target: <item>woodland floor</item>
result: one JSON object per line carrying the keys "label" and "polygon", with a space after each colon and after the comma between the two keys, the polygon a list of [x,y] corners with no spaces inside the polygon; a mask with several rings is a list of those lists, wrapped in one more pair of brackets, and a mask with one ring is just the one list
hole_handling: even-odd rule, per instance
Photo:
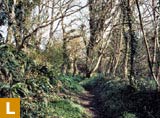
{"label": "woodland floor", "polygon": [[100,109],[99,105],[100,107],[98,100],[98,96],[97,96],[95,91],[93,90],[88,89],[86,90],[85,90],[83,94],[79,97],[80,101],[80,104],[86,109],[86,113],[87,111],[90,115],[91,113],[91,118],[102,118],[100,115]]}

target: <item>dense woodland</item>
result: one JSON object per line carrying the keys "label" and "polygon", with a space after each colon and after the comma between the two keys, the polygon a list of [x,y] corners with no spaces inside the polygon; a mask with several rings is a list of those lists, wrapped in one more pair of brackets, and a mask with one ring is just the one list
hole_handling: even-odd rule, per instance
{"label": "dense woodland", "polygon": [[21,117],[24,118],[160,118],[160,0],[0,0],[0,97],[3,98],[21,98]]}

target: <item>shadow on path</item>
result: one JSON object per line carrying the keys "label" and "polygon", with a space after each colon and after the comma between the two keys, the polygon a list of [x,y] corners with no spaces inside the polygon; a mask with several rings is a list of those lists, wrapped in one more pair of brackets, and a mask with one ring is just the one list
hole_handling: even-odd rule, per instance
{"label": "shadow on path", "polygon": [[99,96],[97,96],[95,91],[86,90],[83,95],[80,96],[81,104],[85,109],[86,107],[86,112],[89,112],[91,114],[91,118],[101,118],[100,115],[99,110],[100,112],[99,107],[99,103],[97,97]]}

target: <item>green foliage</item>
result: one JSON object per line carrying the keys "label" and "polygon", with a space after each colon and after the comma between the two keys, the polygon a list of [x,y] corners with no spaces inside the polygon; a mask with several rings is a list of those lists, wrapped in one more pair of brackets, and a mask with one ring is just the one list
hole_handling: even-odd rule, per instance
{"label": "green foliage", "polygon": [[[74,103],[69,100],[59,100],[61,101],[56,101],[51,103],[52,105],[50,106],[54,107],[54,115],[55,113],[57,117],[58,115],[58,118],[87,118],[87,116],[85,114],[85,109],[81,107],[81,106]],[[52,114],[51,115],[52,117]]]}
{"label": "green foliage", "polygon": [[93,89],[97,92],[95,93],[98,97],[97,99],[100,108],[100,112],[104,117],[115,118],[147,118],[156,117],[156,118],[160,117],[159,113],[160,111],[157,109],[160,109],[160,101],[159,97],[160,97],[159,93],[156,90],[156,84],[154,80],[141,78],[137,83],[136,87],[134,87],[130,86],[128,81],[127,80],[123,80],[118,77],[116,77],[113,79],[107,79],[111,77],[96,77],[98,78],[93,78],[90,80],[86,80],[80,83],[86,87],[93,90]]}
{"label": "green foliage", "polygon": [[48,49],[46,53],[48,55],[47,58],[48,58],[50,63],[52,66],[53,67],[51,67],[53,71],[55,76],[57,75],[58,77],[61,73],[61,66],[63,62],[63,54],[62,56],[63,52],[63,51],[60,46],[56,46],[58,47],[53,47]]}
{"label": "green foliage", "polygon": [[32,53],[30,55],[31,58],[35,60],[35,62],[40,64],[43,65],[47,65],[50,69],[54,75],[54,76],[58,77],[61,73],[61,66],[63,62],[63,59],[61,45],[59,44],[55,45],[57,46],[52,47],[48,47],[48,49],[43,51],[39,51],[39,50],[32,51]]}
{"label": "green foliage", "polygon": [[[47,108],[46,105],[43,103],[34,103],[30,104],[22,103],[25,107],[20,109],[26,110],[27,109],[32,110],[32,115],[31,113],[27,111],[23,113],[23,117],[28,118],[34,117],[47,118],[53,117],[62,118],[87,118],[84,108],[83,108],[80,106],[74,103],[69,100],[64,100],[60,99],[62,100],[53,101],[48,103]],[[37,106],[38,104],[38,108]]]}
{"label": "green foliage", "polygon": [[99,78],[95,77],[91,77],[93,78],[87,78],[80,82],[80,84],[86,88],[90,88],[95,87]]}
{"label": "green foliage", "polygon": [[41,104],[46,100],[48,102],[53,99],[53,97],[49,95],[54,95],[54,88],[51,84],[54,78],[49,72],[50,71],[45,72],[41,72],[41,68],[43,67],[37,65],[23,52],[22,51],[18,52],[12,46],[4,45],[0,45],[0,57],[1,55],[0,62],[1,63],[0,70],[0,81],[1,79],[0,86],[0,97],[21,97],[22,101],[22,117],[26,114],[35,116],[39,114],[37,112],[37,114],[32,112],[29,108],[24,108],[26,107],[23,103],[28,104],[34,108],[36,107],[37,109],[41,108]]}
{"label": "green foliage", "polygon": [[[83,87],[78,84],[81,78],[79,77],[62,76],[55,78],[54,74],[55,72],[53,69],[47,66],[41,65],[36,63],[30,58],[22,51],[17,52],[12,46],[4,45],[0,45],[0,57],[1,55],[0,62],[0,97],[20,97],[21,99],[21,117],[24,118],[48,118],[52,117],[63,118],[87,118],[87,115],[83,107],[73,102],[72,101],[71,96],[68,95],[68,93],[81,93],[84,90]],[[61,84],[60,88],[59,86],[60,82]],[[58,95],[60,94],[64,95],[62,96]],[[69,99],[63,99],[67,97]],[[66,92],[67,90],[68,92],[67,94]]]}
{"label": "green foliage", "polygon": [[126,112],[124,112],[123,117],[124,118],[137,118],[135,114]]}
{"label": "green foliage", "polygon": [[11,90],[14,97],[25,97],[29,96],[29,91],[26,84],[22,83],[17,83],[13,85],[12,84]]}
{"label": "green foliage", "polygon": [[139,78],[136,83],[138,84],[136,86],[138,87],[136,88],[142,91],[148,91],[153,90],[151,91],[156,90],[157,90],[157,82],[156,84],[155,80],[147,78],[146,79],[142,78]]}
{"label": "green foliage", "polygon": [[[32,61],[22,52],[17,53],[17,51],[13,48],[10,46],[5,45],[1,45],[0,48],[0,53],[1,59],[0,57],[1,67],[0,65],[1,69],[1,72],[3,76],[3,77],[0,78],[3,80],[7,79],[6,78],[10,79],[9,78],[13,80],[13,82],[15,81],[18,82],[16,81],[20,82],[18,81],[24,81],[25,71],[26,73],[28,67],[28,70],[31,69],[30,66],[34,66],[34,62],[33,64]],[[27,64],[30,63],[30,65]]]}
{"label": "green foliage", "polygon": [[74,77],[66,76],[62,76],[58,79],[60,79],[64,86],[65,87],[61,89],[63,90],[66,89],[71,91],[72,92],[79,93],[83,91],[84,90],[82,86],[80,85],[79,84],[75,78]]}

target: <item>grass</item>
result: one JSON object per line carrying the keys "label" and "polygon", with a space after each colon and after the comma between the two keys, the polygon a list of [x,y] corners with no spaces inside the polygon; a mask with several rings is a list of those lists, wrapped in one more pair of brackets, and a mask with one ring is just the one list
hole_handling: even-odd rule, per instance
{"label": "grass", "polygon": [[85,112],[85,109],[81,106],[77,104],[76,104],[73,102],[69,100],[59,100],[61,101],[56,101],[51,103],[52,108],[54,108],[54,115],[55,113],[57,117],[58,115],[58,118],[87,118],[87,116]]}
{"label": "grass", "polygon": [[59,79],[63,84],[63,86],[62,90],[66,89],[70,91],[71,92],[76,93],[80,93],[84,91],[84,88],[80,85],[78,81],[79,81],[79,78],[76,79],[76,77],[66,76],[60,76]]}

